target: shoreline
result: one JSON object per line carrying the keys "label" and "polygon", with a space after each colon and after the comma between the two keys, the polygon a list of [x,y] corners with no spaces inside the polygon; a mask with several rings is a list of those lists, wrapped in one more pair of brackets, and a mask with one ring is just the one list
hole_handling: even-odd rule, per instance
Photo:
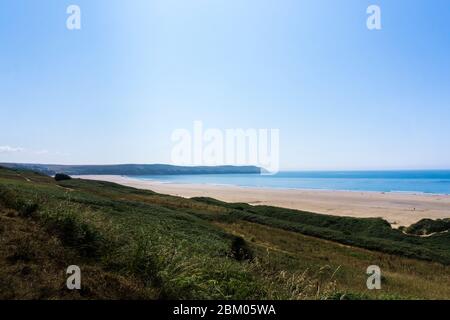
{"label": "shoreline", "polygon": [[[332,189],[297,188],[279,187],[271,187],[249,186],[238,185],[232,184],[194,183],[172,182],[166,182],[155,179],[144,179],[136,178],[132,176],[120,175],[115,175],[114,176],[121,177],[132,180],[139,181],[147,181],[153,184],[182,185],[214,186],[221,187],[227,187],[247,189],[263,190],[267,191],[274,190],[285,190],[300,191],[323,192],[334,192],[357,193],[391,194],[419,195],[428,196],[439,196],[450,197],[450,193],[436,193],[416,191],[385,191],[363,190]],[[82,179],[82,177],[91,176],[89,175],[82,175],[78,176],[73,176],[74,178],[78,178]],[[102,175],[98,175],[98,177],[102,177]],[[109,176],[113,176],[113,175],[106,175]]]}
{"label": "shoreline", "polygon": [[313,212],[320,214],[355,217],[362,218],[377,217],[385,219],[395,228],[402,226],[408,226],[424,218],[435,219],[450,218],[450,195],[437,194],[398,192],[354,191],[311,189],[290,189],[234,186],[229,185],[196,184],[174,183],[140,179],[126,176],[114,175],[80,175],[72,178],[92,180],[108,181],[135,188],[150,190],[159,193],[187,198],[198,197],[208,197],[227,202],[242,202],[254,205],[266,205]]}

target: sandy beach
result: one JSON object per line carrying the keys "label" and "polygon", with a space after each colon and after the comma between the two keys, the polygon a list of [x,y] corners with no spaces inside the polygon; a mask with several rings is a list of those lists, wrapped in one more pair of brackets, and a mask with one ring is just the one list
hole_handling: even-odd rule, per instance
{"label": "sandy beach", "polygon": [[302,210],[331,215],[358,217],[380,217],[388,221],[393,227],[408,226],[424,218],[436,219],[445,218],[450,218],[450,195],[436,195],[404,193],[361,192],[345,191],[303,190],[257,188],[250,188],[234,186],[224,186],[200,184],[186,184],[164,183],[157,181],[135,179],[122,176],[100,175],[90,175],[88,176],[77,176],[76,178],[107,181],[141,189],[151,190],[160,193],[189,198],[202,196],[209,197],[228,202],[243,202],[255,205],[268,205]]}

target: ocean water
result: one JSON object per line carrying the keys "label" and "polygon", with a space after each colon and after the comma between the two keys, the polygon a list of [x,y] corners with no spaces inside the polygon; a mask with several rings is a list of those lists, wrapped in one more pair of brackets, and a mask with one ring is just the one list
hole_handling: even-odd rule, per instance
{"label": "ocean water", "polygon": [[165,183],[171,183],[225,185],[231,185],[235,186],[268,188],[334,190],[362,191],[395,192],[425,193],[436,194],[450,194],[450,170],[424,170],[422,171],[338,171],[280,172],[274,175],[240,174],[186,175],[160,175],[134,176],[133,178],[156,180]]}

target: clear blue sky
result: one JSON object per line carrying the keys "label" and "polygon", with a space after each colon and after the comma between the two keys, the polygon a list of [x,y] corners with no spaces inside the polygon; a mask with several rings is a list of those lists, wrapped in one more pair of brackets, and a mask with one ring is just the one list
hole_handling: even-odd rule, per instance
{"label": "clear blue sky", "polygon": [[[54,163],[170,163],[171,133],[176,128],[192,128],[193,120],[202,120],[205,126],[217,128],[280,128],[280,162],[283,169],[373,169],[450,168],[450,2],[446,0],[372,0],[308,0],[129,0],[1,0],[0,8],[0,161]],[[80,5],[82,12],[82,29],[77,31],[66,30],[66,7],[71,4]],[[382,31],[369,31],[366,27],[366,9],[371,4],[378,4],[382,11]]]}

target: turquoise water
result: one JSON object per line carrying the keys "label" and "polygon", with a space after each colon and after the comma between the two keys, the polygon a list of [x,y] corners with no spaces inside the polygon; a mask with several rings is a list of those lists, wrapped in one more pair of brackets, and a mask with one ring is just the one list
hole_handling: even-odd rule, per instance
{"label": "turquoise water", "polygon": [[413,192],[439,194],[450,194],[450,170],[427,170],[425,171],[331,171],[315,172],[280,172],[275,175],[267,176],[255,174],[234,174],[202,175],[162,175],[134,176],[133,178],[157,180],[162,182],[171,183],[186,183],[222,185],[230,185],[248,187],[303,189],[334,190],[367,191],[390,192]]}

